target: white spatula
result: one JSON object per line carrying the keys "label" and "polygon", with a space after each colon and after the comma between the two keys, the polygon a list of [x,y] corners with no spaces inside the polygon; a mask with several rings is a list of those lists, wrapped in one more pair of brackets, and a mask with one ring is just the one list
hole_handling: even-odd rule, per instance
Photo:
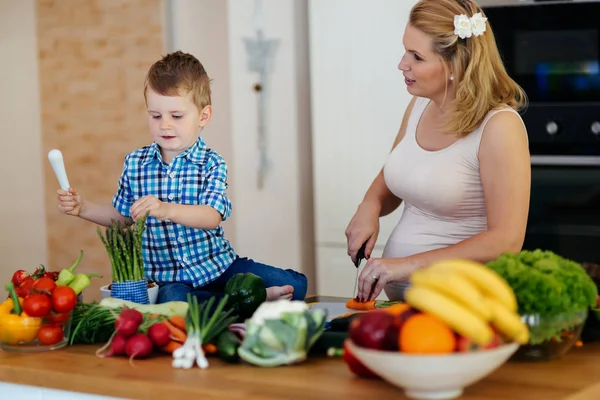
{"label": "white spatula", "polygon": [[52,166],[61,188],[66,191],[71,187],[69,183],[64,165],[63,156],[60,150],[54,149],[48,152],[48,158]]}

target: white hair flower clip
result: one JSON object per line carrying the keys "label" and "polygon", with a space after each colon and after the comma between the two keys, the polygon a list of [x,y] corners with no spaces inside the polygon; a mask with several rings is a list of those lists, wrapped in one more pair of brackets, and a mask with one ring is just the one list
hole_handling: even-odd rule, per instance
{"label": "white hair flower clip", "polygon": [[480,13],[476,13],[470,18],[464,14],[458,15],[454,17],[454,25],[455,27],[454,34],[458,35],[461,39],[469,38],[473,35],[478,36],[482,35],[486,30],[486,24],[487,18]]}

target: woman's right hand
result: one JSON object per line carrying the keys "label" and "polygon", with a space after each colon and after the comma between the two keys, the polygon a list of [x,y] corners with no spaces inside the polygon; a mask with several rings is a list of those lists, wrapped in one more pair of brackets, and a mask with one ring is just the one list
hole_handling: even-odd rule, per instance
{"label": "woman's right hand", "polygon": [[69,188],[69,190],[67,191],[60,189],[57,191],[58,207],[61,212],[68,215],[75,216],[79,216],[81,212],[83,205],[83,201],[81,197],[78,193],[75,188]]}
{"label": "woman's right hand", "polygon": [[356,263],[357,252],[366,241],[365,250],[365,258],[369,259],[378,237],[380,227],[379,224],[379,217],[380,209],[375,204],[362,202],[359,206],[356,212],[350,222],[345,232],[348,248],[347,253],[351,258],[353,263]]}

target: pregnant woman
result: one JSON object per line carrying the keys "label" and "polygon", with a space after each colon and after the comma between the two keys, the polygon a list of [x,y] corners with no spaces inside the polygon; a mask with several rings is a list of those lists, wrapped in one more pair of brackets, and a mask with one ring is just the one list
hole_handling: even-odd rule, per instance
{"label": "pregnant woman", "polygon": [[[363,301],[374,299],[384,290],[390,300],[402,300],[411,272],[440,259],[463,258],[486,262],[505,252],[517,252],[522,248],[529,208],[530,184],[530,162],[527,133],[518,111],[525,106],[526,96],[522,89],[509,77],[502,63],[491,28],[480,7],[473,0],[421,0],[412,8],[403,39],[405,52],[397,68],[403,73],[408,91],[413,97],[406,110],[397,136],[384,166],[369,188],[346,230],[348,253],[354,262],[361,246],[366,242],[365,256],[368,260],[358,280],[358,298]],[[382,258],[370,258],[379,234],[379,219],[395,210],[403,200],[405,207],[400,220],[387,241]]]}

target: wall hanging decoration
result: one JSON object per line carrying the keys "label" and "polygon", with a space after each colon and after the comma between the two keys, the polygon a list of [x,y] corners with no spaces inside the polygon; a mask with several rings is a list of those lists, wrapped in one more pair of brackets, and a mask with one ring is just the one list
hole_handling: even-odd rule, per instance
{"label": "wall hanging decoration", "polygon": [[272,62],[279,43],[279,39],[266,39],[264,35],[262,0],[256,0],[254,9],[253,20],[253,24],[255,31],[255,37],[243,37],[246,51],[248,55],[248,66],[249,70],[258,74],[258,79],[253,86],[253,90],[257,93],[257,135],[259,155],[259,159],[257,185],[259,189],[263,188],[266,174],[268,170],[266,112],[267,78],[268,74],[271,70]]}

